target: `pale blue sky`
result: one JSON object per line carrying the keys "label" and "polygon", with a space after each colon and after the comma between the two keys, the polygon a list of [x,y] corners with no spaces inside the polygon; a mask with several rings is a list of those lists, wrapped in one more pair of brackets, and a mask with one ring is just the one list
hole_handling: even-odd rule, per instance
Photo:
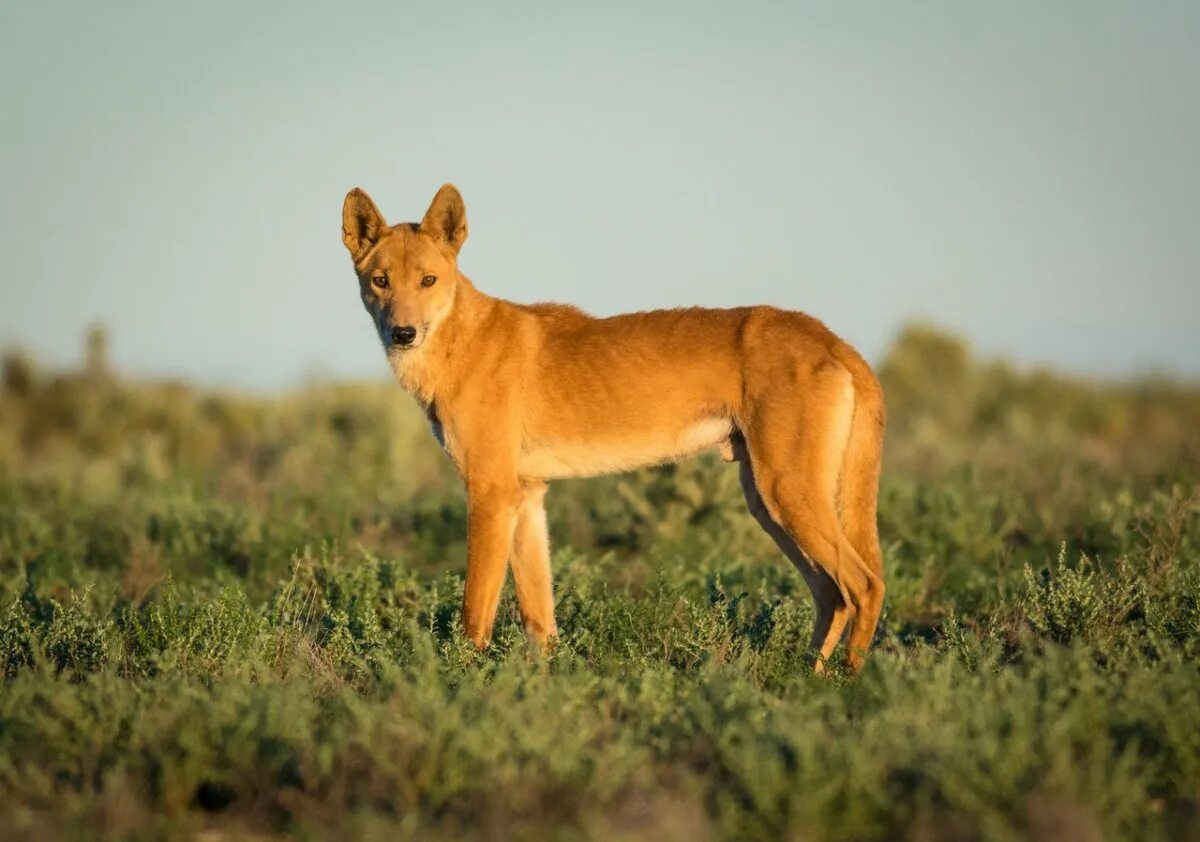
{"label": "pale blue sky", "polygon": [[877,359],[901,322],[919,316],[963,332],[983,351],[1094,374],[1122,375],[1156,367],[1196,376],[1200,365],[1200,3],[703,3],[567,4],[350,2],[341,4],[8,2],[0,6],[0,238],[0,345],[20,343],[51,363],[77,359],[82,326],[99,320],[111,326],[115,359],[127,371],[251,387],[285,387],[311,375],[385,378],[386,371],[339,237],[341,201],[350,186],[365,187],[392,222],[418,218],[440,183],[453,180],[465,195],[472,230],[460,264],[483,290],[515,300],[560,299],[601,314],[648,307],[769,302],[814,313]]}

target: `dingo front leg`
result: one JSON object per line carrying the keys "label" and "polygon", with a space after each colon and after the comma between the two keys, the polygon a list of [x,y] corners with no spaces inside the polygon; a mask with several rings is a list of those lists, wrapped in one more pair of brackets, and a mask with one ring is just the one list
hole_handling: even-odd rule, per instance
{"label": "dingo front leg", "polygon": [[466,634],[478,648],[485,648],[490,640],[512,545],[517,512],[523,496],[515,480],[511,485],[468,486],[468,525],[467,572],[463,611],[463,621]]}
{"label": "dingo front leg", "polygon": [[546,487],[545,483],[528,481],[523,484],[524,497],[517,515],[512,560],[512,572],[522,618],[527,634],[544,649],[556,632],[553,590],[551,576],[546,516],[543,504]]}

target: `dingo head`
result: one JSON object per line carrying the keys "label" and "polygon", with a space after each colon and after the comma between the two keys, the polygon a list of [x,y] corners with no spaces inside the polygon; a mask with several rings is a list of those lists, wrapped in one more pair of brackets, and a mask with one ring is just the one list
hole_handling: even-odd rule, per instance
{"label": "dingo head", "polygon": [[420,224],[408,223],[389,227],[375,205],[366,193],[356,188],[346,195],[343,211],[342,238],[353,260],[359,280],[361,297],[389,357],[406,354],[420,347],[450,311],[460,277],[455,259],[467,235],[464,203],[456,188],[448,183],[438,191]]}

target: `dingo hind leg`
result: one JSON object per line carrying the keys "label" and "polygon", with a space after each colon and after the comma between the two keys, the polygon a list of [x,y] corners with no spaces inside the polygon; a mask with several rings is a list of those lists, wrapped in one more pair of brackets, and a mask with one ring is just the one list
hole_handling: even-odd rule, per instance
{"label": "dingo hind leg", "polygon": [[731,460],[739,462],[739,476],[748,508],[759,524],[802,575],[813,597],[815,611],[814,626],[809,648],[814,659],[813,672],[821,673],[843,634],[850,615],[849,609],[836,582],[821,568],[815,565],[800,549],[787,532],[769,513],[755,482],[753,470],[745,444],[739,433],[731,438],[732,449]]}
{"label": "dingo hind leg", "polygon": [[844,533],[837,505],[838,487],[854,415],[854,385],[850,371],[830,356],[812,364],[799,363],[791,370],[798,381],[788,395],[775,388],[763,388],[759,394],[750,393],[741,430],[745,438],[757,490],[770,517],[783,528],[805,557],[829,576],[849,610],[853,612],[847,658],[851,670],[859,670],[874,633],[883,598],[883,580],[864,560]]}

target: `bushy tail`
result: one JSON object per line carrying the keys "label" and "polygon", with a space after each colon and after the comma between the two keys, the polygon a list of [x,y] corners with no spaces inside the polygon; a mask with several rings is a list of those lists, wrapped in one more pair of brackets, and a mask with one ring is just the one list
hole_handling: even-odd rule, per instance
{"label": "bushy tail", "polygon": [[868,365],[859,354],[847,345],[841,344],[835,350],[835,357],[851,372],[855,394],[855,404],[849,437],[843,458],[839,481],[838,511],[843,533],[873,573],[883,579],[881,548],[879,544],[877,518],[877,502],[882,460],[885,414],[882,388]]}

